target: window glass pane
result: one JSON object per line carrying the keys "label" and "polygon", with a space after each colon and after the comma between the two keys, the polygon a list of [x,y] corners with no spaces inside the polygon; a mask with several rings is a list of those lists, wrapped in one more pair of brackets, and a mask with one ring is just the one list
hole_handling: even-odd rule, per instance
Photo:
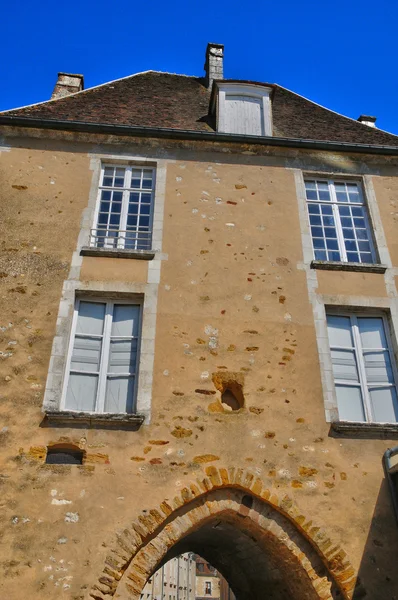
{"label": "window glass pane", "polygon": [[337,239],[327,239],[326,241],[326,245],[329,250],[338,250],[338,246]]}
{"label": "window glass pane", "polygon": [[369,264],[373,263],[372,256],[370,253],[361,253],[360,255],[362,264],[363,263],[369,263]]}
{"label": "window glass pane", "polygon": [[321,211],[323,215],[332,215],[333,213],[333,209],[331,205],[321,205]]}
{"label": "window glass pane", "polygon": [[327,319],[329,342],[331,347],[353,347],[353,342],[351,330],[351,323],[349,317],[334,315],[327,315]]}
{"label": "window glass pane", "polygon": [[311,190],[307,190],[306,193],[307,200],[317,200],[317,195],[316,191]]}
{"label": "window glass pane", "polygon": [[364,212],[364,209],[361,207],[351,207],[351,212],[353,216],[359,216],[359,217],[363,216]]}
{"label": "window glass pane", "polygon": [[110,191],[102,190],[101,195],[101,199],[103,200],[108,201],[112,198],[111,197],[112,192]]}
{"label": "window glass pane", "polygon": [[111,214],[109,220],[109,224],[113,226],[112,228],[115,229],[117,229],[119,225],[120,221],[120,214]]}
{"label": "window glass pane", "polygon": [[339,419],[344,421],[365,422],[365,415],[363,406],[361,390],[360,387],[336,385],[336,392],[339,415]]}
{"label": "window glass pane", "polygon": [[356,229],[356,235],[358,240],[367,240],[368,238],[368,234],[366,229]]}
{"label": "window glass pane", "polygon": [[351,215],[350,210],[351,209],[347,206],[339,206],[339,212],[340,216],[349,216]]}
{"label": "window glass pane", "polygon": [[103,331],[106,304],[102,303],[96,303],[84,301],[80,301],[79,306],[79,311],[76,329],[76,333],[80,333],[96,335],[101,335]]}
{"label": "window glass pane", "polygon": [[314,226],[316,227],[311,227],[311,233],[313,237],[323,237],[323,231],[322,227],[318,227]]}
{"label": "window glass pane", "polygon": [[355,382],[359,382],[359,379],[356,361],[355,352],[348,350],[338,350],[332,349],[331,353],[333,368],[333,372],[335,380]]}
{"label": "window glass pane", "polygon": [[111,336],[138,336],[138,323],[140,311],[140,305],[115,304],[113,312],[113,318]]}
{"label": "window glass pane", "polygon": [[112,193],[112,200],[115,202],[122,202],[123,194],[124,193],[116,191]]}
{"label": "window glass pane", "polygon": [[348,200],[347,194],[342,192],[336,192],[337,201],[340,202],[347,202]]}
{"label": "window glass pane", "polygon": [[347,258],[348,262],[359,262],[359,253],[347,252]]}
{"label": "window glass pane", "polygon": [[104,406],[105,412],[118,413],[131,413],[133,408],[134,392],[134,377],[108,377],[106,387],[105,408]]}
{"label": "window glass pane", "polygon": [[387,348],[387,343],[384,330],[383,318],[378,317],[358,317],[358,326],[362,345],[364,349],[369,348]]}
{"label": "window glass pane", "polygon": [[327,255],[326,251],[320,250],[316,250],[314,251],[315,257],[316,258],[314,259],[323,261],[327,260]]}
{"label": "window glass pane", "polygon": [[84,411],[95,411],[95,406],[98,382],[98,375],[91,375],[71,373],[69,377],[68,386],[66,397],[66,407],[69,410]]}
{"label": "window glass pane", "polygon": [[343,233],[345,241],[346,240],[355,240],[354,230],[350,228],[343,228]]}
{"label": "window glass pane", "polygon": [[99,371],[101,352],[102,344],[102,340],[97,338],[91,338],[76,336],[74,343],[71,362],[71,370],[86,371],[97,372]]}
{"label": "window glass pane", "polygon": [[395,387],[390,387],[388,388],[374,388],[369,390],[374,417],[377,422],[387,422],[392,423],[397,421],[398,417],[397,395]]}
{"label": "window glass pane", "polygon": [[320,216],[311,214],[310,217],[310,224],[313,225],[321,225],[322,223],[321,218]]}
{"label": "window glass pane", "polygon": [[368,384],[389,383],[394,383],[392,368],[389,353],[388,351],[384,351],[380,352],[364,352],[364,358],[367,382]]}

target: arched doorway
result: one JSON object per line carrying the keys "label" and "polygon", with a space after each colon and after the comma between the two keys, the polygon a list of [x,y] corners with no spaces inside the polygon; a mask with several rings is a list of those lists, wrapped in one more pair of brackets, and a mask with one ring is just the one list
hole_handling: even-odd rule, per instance
{"label": "arched doorway", "polygon": [[208,560],[228,581],[238,600],[334,600],[352,598],[356,580],[355,574],[343,550],[331,541],[321,529],[306,519],[287,497],[280,499],[262,488],[261,482],[251,476],[249,487],[225,484],[215,478],[216,485],[206,483],[207,491],[199,490],[195,484],[183,489],[180,497],[162,503],[158,509],[143,515],[119,536],[119,550],[108,561],[100,582],[91,590],[90,597],[96,600],[138,600],[148,578],[163,564],[175,556],[188,552],[195,552]]}

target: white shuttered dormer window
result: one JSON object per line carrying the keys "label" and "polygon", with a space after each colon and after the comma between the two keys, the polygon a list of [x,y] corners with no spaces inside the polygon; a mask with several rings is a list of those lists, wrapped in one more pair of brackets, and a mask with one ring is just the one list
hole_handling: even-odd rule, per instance
{"label": "white shuttered dormer window", "polygon": [[270,97],[271,88],[264,86],[249,84],[236,84],[225,82],[218,82],[218,98],[217,121],[217,129],[219,132],[258,136],[272,136],[271,102]]}
{"label": "white shuttered dormer window", "polygon": [[350,314],[327,314],[328,331],[339,416],[340,421],[394,423],[398,422],[397,379],[395,362],[388,333],[388,322],[384,316],[365,316]]}
{"label": "white shuttered dormer window", "polygon": [[64,389],[63,406],[65,410],[104,413],[134,413],[138,358],[141,312],[141,305],[116,301],[78,299],[76,302],[68,360],[67,373]]}
{"label": "white shuttered dormer window", "polygon": [[152,228],[155,182],[155,169],[146,167],[115,165],[102,165],[97,205],[94,222],[94,228],[91,235],[90,245],[96,247],[138,250],[146,250],[151,249],[152,241]]}

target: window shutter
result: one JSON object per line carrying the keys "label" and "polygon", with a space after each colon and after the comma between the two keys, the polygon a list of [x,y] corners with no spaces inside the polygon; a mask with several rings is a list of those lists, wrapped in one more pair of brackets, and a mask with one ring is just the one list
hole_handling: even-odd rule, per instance
{"label": "window shutter", "polygon": [[225,100],[226,122],[227,132],[250,135],[264,135],[262,108],[262,98],[258,98],[254,97],[233,95],[227,94]]}

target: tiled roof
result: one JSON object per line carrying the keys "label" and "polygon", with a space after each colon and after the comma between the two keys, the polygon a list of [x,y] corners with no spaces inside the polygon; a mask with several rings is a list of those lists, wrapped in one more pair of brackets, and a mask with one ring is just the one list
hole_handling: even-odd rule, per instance
{"label": "tiled roof", "polygon": [[[173,74],[149,71],[104,84],[63,98],[0,113],[0,122],[2,116],[28,117],[37,119],[75,121],[99,124],[120,125],[214,132],[214,120],[209,114],[210,91],[205,87],[204,79]],[[320,106],[278,85],[273,85],[272,109],[274,137],[341,142],[359,144],[398,146],[398,136],[365,125]]]}

